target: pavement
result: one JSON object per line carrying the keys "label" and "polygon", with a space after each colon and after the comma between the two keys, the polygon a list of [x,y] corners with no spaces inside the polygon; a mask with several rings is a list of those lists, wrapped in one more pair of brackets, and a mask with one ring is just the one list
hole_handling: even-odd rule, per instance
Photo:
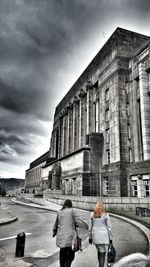
{"label": "pavement", "polygon": [[[33,254],[35,255],[26,255],[21,258],[17,258],[13,256],[15,255],[10,255],[6,257],[6,261],[3,262],[1,266],[1,256],[0,259],[0,266],[3,267],[59,267],[58,257],[59,259],[59,250],[60,249],[56,248],[56,252],[52,255],[44,254],[44,250],[40,255]],[[95,246],[89,244],[87,239],[85,239],[82,244],[83,250],[82,252],[77,252],[75,259],[72,264],[72,267],[98,266],[96,251]],[[17,203],[17,204],[30,206],[36,208],[44,209],[56,212],[60,210],[61,206],[46,200],[41,200],[39,199],[38,203],[34,203],[29,200],[24,200],[22,199],[18,200],[15,198],[11,200]],[[141,231],[147,238],[147,244],[149,247],[149,253],[150,251],[150,230],[144,226],[136,222],[118,215],[109,214],[112,216],[116,217],[120,220],[125,221],[128,223],[133,225]],[[10,210],[6,209],[1,206],[0,213],[0,225],[11,223],[18,219]],[[78,210],[82,222],[87,228],[87,223],[89,216],[89,211],[82,210]],[[5,255],[2,256],[5,257]]]}

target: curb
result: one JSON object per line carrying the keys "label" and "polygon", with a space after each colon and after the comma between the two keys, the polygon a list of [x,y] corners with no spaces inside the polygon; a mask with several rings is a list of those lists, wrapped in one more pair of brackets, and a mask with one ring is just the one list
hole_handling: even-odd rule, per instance
{"label": "curb", "polygon": [[29,263],[33,264],[33,266],[36,266],[35,264],[37,263],[35,262],[38,262],[38,266],[42,266],[43,265],[42,262],[43,264],[43,260],[45,264],[45,261],[48,261],[48,264],[52,264],[56,262],[59,258],[59,250],[55,252],[52,254],[48,254],[50,255],[43,257],[45,256],[41,257],[37,257],[30,255],[24,256],[23,261]]}
{"label": "curb", "polygon": [[150,230],[145,226],[140,223],[137,222],[133,220],[126,217],[121,216],[116,214],[108,213],[111,215],[109,216],[115,217],[121,220],[123,220],[133,225],[141,231],[145,236],[147,240],[148,246],[148,250],[150,254]]}
{"label": "curb", "polygon": [[14,222],[18,220],[18,217],[15,217],[13,218],[3,222],[0,222],[0,226]]}
{"label": "curb", "polygon": [[57,210],[54,210],[43,206],[39,206],[38,204],[33,203],[33,205],[30,203],[25,203],[17,200],[11,199],[11,201],[16,203],[20,205],[29,206],[33,208],[42,209],[50,211],[54,213],[57,213]]}

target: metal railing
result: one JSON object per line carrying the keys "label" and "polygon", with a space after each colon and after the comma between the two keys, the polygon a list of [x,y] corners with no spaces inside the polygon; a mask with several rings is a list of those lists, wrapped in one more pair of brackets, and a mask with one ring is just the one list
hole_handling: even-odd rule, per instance
{"label": "metal railing", "polygon": [[150,209],[143,207],[136,207],[136,214],[137,216],[150,217]]}

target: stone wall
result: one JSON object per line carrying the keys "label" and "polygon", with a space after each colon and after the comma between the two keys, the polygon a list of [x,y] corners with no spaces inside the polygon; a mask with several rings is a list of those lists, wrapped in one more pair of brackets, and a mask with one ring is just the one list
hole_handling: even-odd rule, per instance
{"label": "stone wall", "polygon": [[[54,191],[52,195],[49,190],[45,190],[44,193],[44,198],[54,203],[62,205],[65,200],[69,198],[72,202],[74,207],[88,210],[93,210],[95,206],[96,202],[100,200],[100,197],[88,196],[89,197],[84,196],[78,197],[80,196],[64,195],[59,195],[56,193]],[[135,210],[136,207],[145,207],[149,208],[150,206],[150,198],[144,198],[124,197],[111,197],[109,198],[103,197],[103,203],[105,203],[106,209],[110,209],[109,210],[114,208],[116,209],[131,210]]]}

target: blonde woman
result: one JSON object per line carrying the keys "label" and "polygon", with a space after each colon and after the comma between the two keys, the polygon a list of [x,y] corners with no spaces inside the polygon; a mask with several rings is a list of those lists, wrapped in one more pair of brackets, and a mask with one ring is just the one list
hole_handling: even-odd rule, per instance
{"label": "blonde woman", "polygon": [[107,259],[108,247],[112,239],[111,227],[110,220],[108,213],[105,212],[105,208],[102,202],[97,202],[96,206],[93,212],[91,213],[89,221],[89,243],[92,244],[92,243],[95,244],[97,251],[98,260],[99,264],[99,267],[107,267],[108,263]]}

